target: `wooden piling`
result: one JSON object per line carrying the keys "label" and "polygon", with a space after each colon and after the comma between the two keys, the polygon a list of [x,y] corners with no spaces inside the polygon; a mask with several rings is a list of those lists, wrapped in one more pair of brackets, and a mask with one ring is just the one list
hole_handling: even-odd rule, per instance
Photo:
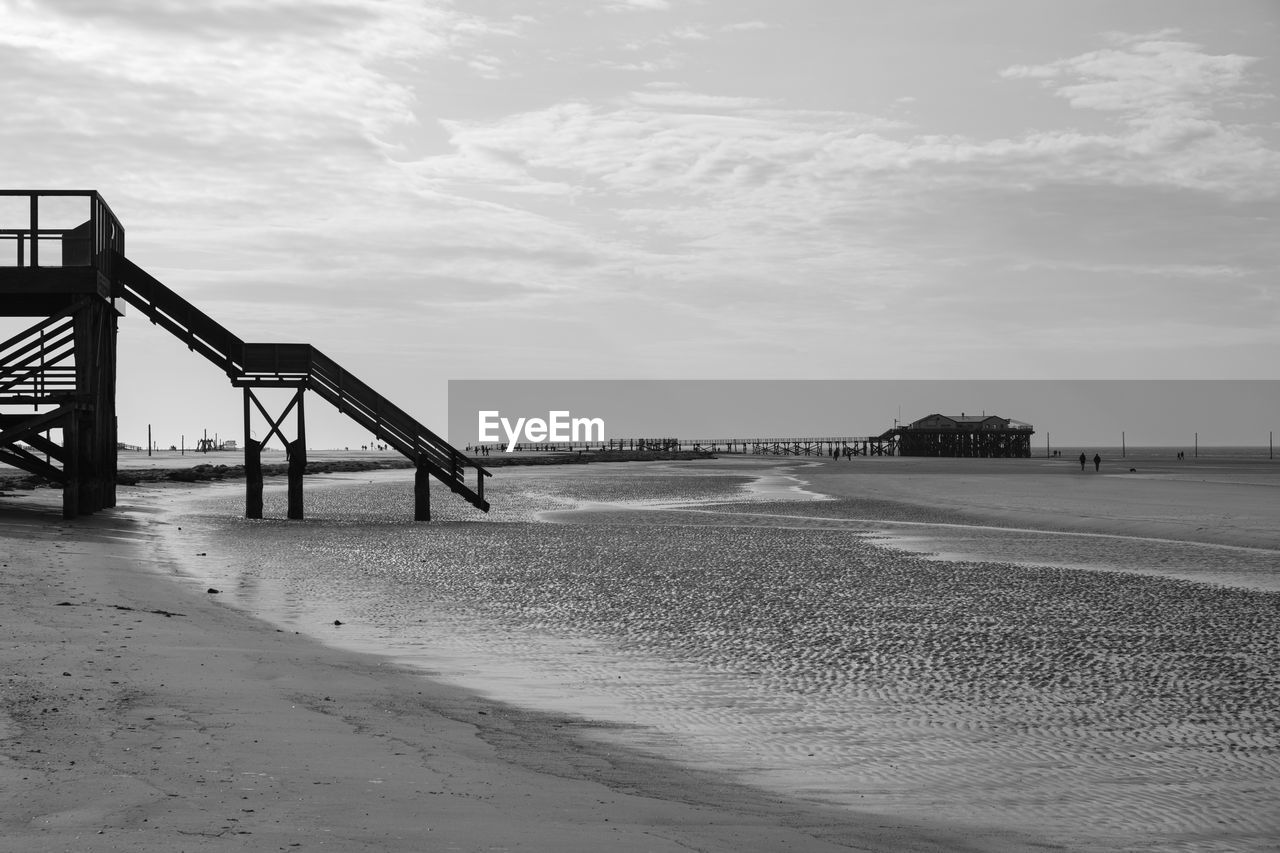
{"label": "wooden piling", "polygon": [[261,462],[261,444],[253,439],[246,439],[245,446],[246,509],[245,517],[252,519],[262,519],[264,503],[263,498],[263,478]]}
{"label": "wooden piling", "polygon": [[63,519],[73,519],[79,516],[81,494],[80,455],[78,451],[80,438],[78,420],[74,411],[66,417],[63,428],[63,449],[64,453],[63,468],[65,479],[63,490]]}
{"label": "wooden piling", "polygon": [[297,520],[304,519],[303,496],[303,482],[306,466],[306,453],[304,441],[300,438],[288,445],[288,501],[287,518]]}
{"label": "wooden piling", "polygon": [[415,467],[414,490],[414,517],[416,521],[431,521],[430,502],[430,474],[422,460],[418,460]]}

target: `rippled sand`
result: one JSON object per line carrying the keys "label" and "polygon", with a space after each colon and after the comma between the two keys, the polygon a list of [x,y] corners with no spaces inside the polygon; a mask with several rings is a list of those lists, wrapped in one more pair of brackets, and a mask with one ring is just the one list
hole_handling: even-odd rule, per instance
{"label": "rippled sand", "polygon": [[[501,472],[493,487],[495,514],[482,522],[446,503],[431,526],[386,520],[412,504],[408,479],[386,474],[309,490],[307,523],[244,522],[234,499],[201,502],[200,514],[220,506],[221,519],[205,527],[195,513],[178,522],[208,538],[208,577],[219,577],[243,601],[292,626],[333,638],[332,620],[342,618],[344,637],[375,645],[451,677],[523,701],[642,727],[619,736],[691,761],[726,768],[760,784],[854,807],[1017,828],[1074,849],[1268,849],[1280,823],[1280,594],[1164,576],[1160,568],[1195,573],[1199,561],[1235,560],[1246,575],[1280,574],[1273,551],[1211,551],[1181,543],[1061,536],[1049,547],[1064,564],[1151,564],[1145,573],[936,558],[902,549],[901,525],[962,525],[952,511],[884,501],[807,500],[794,468],[768,465],[594,466],[567,471]],[[1034,535],[972,528],[964,535],[976,541],[1038,541]]]}

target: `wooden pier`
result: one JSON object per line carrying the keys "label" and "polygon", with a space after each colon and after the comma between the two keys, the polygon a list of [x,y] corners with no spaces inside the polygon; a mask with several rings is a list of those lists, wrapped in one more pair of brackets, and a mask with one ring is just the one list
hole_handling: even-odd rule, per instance
{"label": "wooden pier", "polygon": [[[832,456],[837,449],[842,455],[861,456],[894,456],[897,451],[897,437],[889,432],[879,436],[730,438],[628,438],[589,442],[551,443],[521,443],[512,448],[517,452],[537,451],[542,452],[680,451],[734,454],[781,456]],[[499,446],[490,444],[489,448],[494,449]]]}
{"label": "wooden pier", "polygon": [[720,454],[832,457],[838,453],[841,457],[920,456],[1002,458],[1030,458],[1032,425],[997,416],[949,416],[934,414],[906,426],[897,426],[876,436],[777,437],[763,438],[628,438],[589,442],[516,444],[513,449],[518,452],[698,451]]}
{"label": "wooden pier", "polygon": [[[308,343],[246,343],[125,257],[125,230],[96,190],[0,190],[0,316],[38,318],[33,325],[0,344],[0,460],[63,486],[63,515],[69,519],[115,505],[117,435],[115,400],[117,324],[126,303],[218,367],[244,395],[246,515],[254,519],[262,515],[261,449],[276,437],[289,453],[289,518],[303,518],[302,479],[306,464],[304,392],[310,390],[415,463],[415,519],[430,520],[429,480],[435,478],[472,505],[487,512],[483,480],[491,473]],[[293,392],[283,411],[273,415],[254,390],[281,387]],[[260,441],[252,438],[255,414],[268,425]],[[58,214],[42,211],[42,200]]]}

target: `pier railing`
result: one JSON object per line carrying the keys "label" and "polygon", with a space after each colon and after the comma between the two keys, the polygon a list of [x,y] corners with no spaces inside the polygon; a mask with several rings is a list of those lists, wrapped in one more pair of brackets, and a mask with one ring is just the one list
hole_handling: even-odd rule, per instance
{"label": "pier railing", "polygon": [[[558,452],[679,451],[733,454],[795,456],[828,456],[835,450],[852,455],[895,455],[897,437],[887,434],[879,436],[769,437],[745,438],[624,438],[598,441],[519,443],[512,448],[518,452]],[[506,444],[488,444],[488,448],[500,447],[505,450]]]}

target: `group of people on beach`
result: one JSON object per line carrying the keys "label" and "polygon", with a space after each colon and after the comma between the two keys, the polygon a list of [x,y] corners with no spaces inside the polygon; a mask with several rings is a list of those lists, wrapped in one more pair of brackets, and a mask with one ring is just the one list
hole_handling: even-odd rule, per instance
{"label": "group of people on beach", "polygon": [[[1083,451],[1079,457],[1080,466],[1082,471],[1086,470],[1087,459],[1086,455]],[[1095,467],[1095,471],[1101,470],[1100,469],[1101,458],[1099,454],[1095,453],[1093,460]]]}
{"label": "group of people on beach", "polygon": [[830,453],[831,457],[838,462],[842,455],[844,458],[852,460],[853,452],[852,447],[846,446],[840,447],[832,446]]}

